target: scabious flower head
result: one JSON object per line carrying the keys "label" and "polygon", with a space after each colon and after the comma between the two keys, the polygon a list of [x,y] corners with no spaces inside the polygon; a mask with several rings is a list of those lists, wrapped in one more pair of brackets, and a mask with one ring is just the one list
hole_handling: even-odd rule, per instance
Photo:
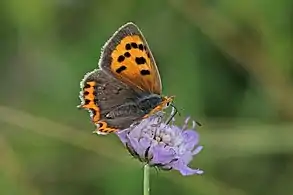
{"label": "scabious flower head", "polygon": [[175,126],[173,123],[167,124],[164,122],[161,114],[157,115],[154,115],[143,120],[139,123],[117,133],[117,134],[132,156],[152,166],[165,170],[169,170],[174,169],[179,171],[183,175],[202,174],[204,171],[197,169],[193,169],[188,166],[194,155],[198,154],[201,150],[203,146],[198,146],[199,136],[195,130],[195,122],[193,121],[192,128],[188,128],[189,117],[186,119],[182,127]]}

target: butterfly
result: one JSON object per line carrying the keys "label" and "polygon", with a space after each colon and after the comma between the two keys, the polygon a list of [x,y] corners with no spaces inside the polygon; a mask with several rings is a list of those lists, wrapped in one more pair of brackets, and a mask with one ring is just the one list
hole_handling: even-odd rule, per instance
{"label": "butterfly", "polygon": [[80,96],[81,104],[77,107],[89,110],[92,121],[96,126],[95,132],[99,134],[107,134],[128,128],[134,123],[150,116],[166,108],[172,103],[174,96],[162,96],[162,86],[159,72],[153,56],[147,43],[140,29],[133,22],[128,22],[117,30],[114,34],[105,44],[102,49],[99,63],[99,68],[87,73],[82,80],[80,84],[81,89]]}

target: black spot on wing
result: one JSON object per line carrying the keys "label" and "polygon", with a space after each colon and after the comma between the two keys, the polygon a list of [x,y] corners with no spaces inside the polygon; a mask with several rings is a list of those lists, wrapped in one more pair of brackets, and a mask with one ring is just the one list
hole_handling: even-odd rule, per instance
{"label": "black spot on wing", "polygon": [[145,64],[146,63],[146,59],[143,57],[136,57],[135,60],[138,65]]}
{"label": "black spot on wing", "polygon": [[142,52],[144,49],[144,48],[143,44],[139,44],[138,47]]}
{"label": "black spot on wing", "polygon": [[84,104],[86,105],[90,103],[90,100],[89,99],[85,99],[85,103]]}
{"label": "black spot on wing", "polygon": [[117,60],[119,63],[123,62],[125,59],[126,58],[122,55],[120,55]]}
{"label": "black spot on wing", "polygon": [[131,48],[131,46],[128,42],[125,46],[126,51],[127,50],[130,50]]}
{"label": "black spot on wing", "polygon": [[84,87],[84,89],[92,87],[87,83]]}
{"label": "black spot on wing", "polygon": [[128,58],[132,55],[128,52],[125,52],[124,55],[127,59]]}
{"label": "black spot on wing", "polygon": [[118,68],[116,70],[117,73],[121,73],[123,71],[127,69],[126,66],[123,65]]}
{"label": "black spot on wing", "polygon": [[144,76],[146,75],[150,75],[150,71],[148,70],[142,70],[141,69],[140,74]]}
{"label": "black spot on wing", "polygon": [[131,44],[132,49],[133,48],[138,48],[138,47],[137,43],[133,42]]}

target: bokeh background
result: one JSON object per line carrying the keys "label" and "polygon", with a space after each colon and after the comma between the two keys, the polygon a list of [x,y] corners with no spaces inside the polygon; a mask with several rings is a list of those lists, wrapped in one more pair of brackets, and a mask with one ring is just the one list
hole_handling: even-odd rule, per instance
{"label": "bokeh background", "polygon": [[[0,5],[0,49],[0,84],[1,88],[0,105],[0,195],[95,195],[142,194],[142,165],[128,154],[114,135],[104,137],[91,134],[94,128],[90,122],[88,112],[75,109],[79,102],[79,83],[85,73],[97,67],[101,46],[119,27],[128,21],[133,21],[141,28],[154,54],[161,73],[164,94],[176,95],[175,103],[183,116],[191,116],[204,125],[197,129],[201,136],[201,143],[206,148],[192,161],[191,166],[202,168],[206,173],[202,176],[183,177],[177,171],[165,172],[151,171],[151,194],[210,195],[283,195],[292,194],[293,172],[293,84],[292,36],[293,0],[181,0],[150,0],[146,1],[132,0],[117,1],[111,0],[50,0],[1,0]],[[177,124],[181,123],[183,118],[177,117]]]}

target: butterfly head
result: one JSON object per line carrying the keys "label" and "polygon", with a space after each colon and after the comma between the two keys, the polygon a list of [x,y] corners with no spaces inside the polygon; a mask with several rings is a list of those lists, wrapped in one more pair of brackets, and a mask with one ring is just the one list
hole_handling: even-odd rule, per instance
{"label": "butterfly head", "polygon": [[164,109],[170,106],[170,104],[171,106],[173,101],[175,97],[176,96],[166,96],[162,97],[162,99],[161,105],[162,109]]}

